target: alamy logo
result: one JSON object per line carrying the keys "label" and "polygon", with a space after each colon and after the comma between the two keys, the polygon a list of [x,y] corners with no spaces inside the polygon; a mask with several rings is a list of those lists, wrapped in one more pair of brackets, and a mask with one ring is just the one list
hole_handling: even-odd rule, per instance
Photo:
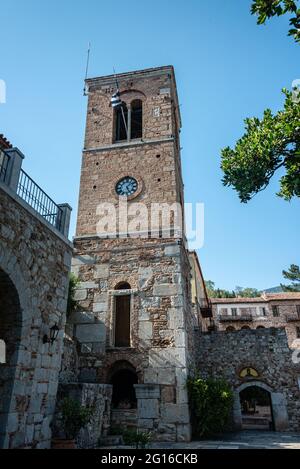
{"label": "alamy logo", "polygon": [[300,79],[295,79],[292,83],[292,98],[293,102],[298,103],[300,103]]}
{"label": "alamy logo", "polygon": [[4,341],[0,339],[0,364],[2,364],[6,363],[6,345]]}
{"label": "alamy logo", "polygon": [[0,104],[5,104],[6,102],[6,85],[5,81],[0,79]]}

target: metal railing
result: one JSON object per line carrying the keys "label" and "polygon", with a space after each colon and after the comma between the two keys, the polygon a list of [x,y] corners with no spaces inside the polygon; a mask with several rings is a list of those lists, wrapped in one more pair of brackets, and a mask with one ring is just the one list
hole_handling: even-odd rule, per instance
{"label": "metal railing", "polygon": [[28,204],[48,222],[60,231],[62,230],[63,213],[62,209],[44,192],[26,172],[21,169],[20,174],[17,191],[18,196],[20,197]]}
{"label": "metal railing", "polygon": [[286,321],[289,322],[295,322],[299,321],[300,323],[300,315],[297,311],[297,313],[291,313],[286,315],[285,318],[286,316]]}
{"label": "metal railing", "polygon": [[220,322],[243,321],[251,321],[253,320],[253,316],[249,314],[247,315],[219,315],[219,317],[218,317]]}
{"label": "metal railing", "polygon": [[9,156],[4,152],[0,150],[0,180],[1,182],[5,182],[6,181],[9,163]]}

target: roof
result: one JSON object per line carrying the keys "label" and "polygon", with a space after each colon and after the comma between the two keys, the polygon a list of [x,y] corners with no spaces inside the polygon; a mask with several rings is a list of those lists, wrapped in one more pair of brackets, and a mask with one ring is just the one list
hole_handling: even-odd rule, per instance
{"label": "roof", "polygon": [[251,298],[238,297],[234,298],[210,298],[212,304],[229,304],[238,303],[236,304],[243,303],[258,303],[274,301],[300,301],[300,292],[284,292],[286,293],[270,294],[263,294],[259,297]]}
{"label": "roof", "polygon": [[3,134],[0,134],[0,149],[4,150],[7,149],[12,148],[12,144],[7,140]]}

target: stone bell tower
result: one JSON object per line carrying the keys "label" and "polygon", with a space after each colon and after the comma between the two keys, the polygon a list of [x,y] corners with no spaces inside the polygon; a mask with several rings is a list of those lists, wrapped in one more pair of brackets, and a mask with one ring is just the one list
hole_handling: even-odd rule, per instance
{"label": "stone bell tower", "polygon": [[[182,224],[183,190],[180,157],[179,130],[181,125],[174,71],[172,65],[87,80],[88,104],[85,143],[83,153],[78,217],[73,264],[73,271],[81,280],[76,295],[81,309],[72,315],[73,332],[80,346],[80,379],[85,382],[106,383],[113,385],[112,412],[112,424],[130,425],[153,432],[157,439],[165,441],[188,441],[190,437],[190,422],[187,393],[185,385],[189,365],[193,363],[192,348],[192,310],[190,300],[190,269]],[[118,86],[122,105],[115,108],[111,106],[111,98]],[[173,209],[169,212],[170,230],[163,222],[168,207]],[[118,220],[126,204],[127,222]]]}

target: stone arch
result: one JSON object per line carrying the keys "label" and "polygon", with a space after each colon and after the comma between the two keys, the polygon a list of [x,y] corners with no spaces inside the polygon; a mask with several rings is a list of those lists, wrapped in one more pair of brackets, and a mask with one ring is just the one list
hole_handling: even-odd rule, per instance
{"label": "stone arch", "polygon": [[135,368],[132,364],[125,360],[121,360],[114,363],[109,372],[109,384],[113,385],[112,403],[112,407],[118,409],[122,409],[126,410],[131,409],[135,409],[137,406],[137,402],[135,390],[134,385],[138,383],[138,375]]}
{"label": "stone arch", "polygon": [[[28,337],[32,314],[32,301],[28,293],[28,288],[30,284],[30,278],[25,278],[27,269],[22,269],[18,259],[14,253],[8,248],[4,249],[0,247],[0,323],[4,329],[8,326],[10,333],[8,340],[1,336],[4,332],[0,332],[0,338],[4,340],[6,347],[6,364],[0,364],[0,394],[5,393],[5,399],[0,398],[0,448],[5,448],[9,447],[8,434],[10,430],[9,425],[9,416],[11,412],[15,412],[14,405],[14,397],[17,392],[20,397],[20,382],[15,380],[19,373],[18,369],[21,367],[22,355],[22,351],[26,350],[25,344]],[[23,411],[22,418],[19,414],[19,424],[22,426],[21,417],[25,423],[26,416]],[[9,321],[14,321],[13,332],[9,325]],[[3,318],[7,317],[7,310],[9,307],[9,318],[8,322]],[[16,340],[14,346],[11,342],[13,336]],[[1,379],[4,373],[8,379]],[[24,382],[27,378],[23,376]],[[1,390],[1,380],[2,382],[2,393]]]}
{"label": "stone arch", "polygon": [[7,425],[8,419],[11,412],[13,391],[19,358],[19,349],[21,341],[22,321],[22,314],[18,292],[15,286],[5,271],[0,268],[0,337],[5,345],[5,358],[4,363],[0,363],[0,420],[1,424],[0,429],[0,447],[4,446],[5,437],[8,430]]}
{"label": "stone arch", "polygon": [[284,395],[280,392],[275,392],[269,385],[264,382],[259,380],[254,380],[252,379],[239,385],[234,391],[234,405],[233,414],[234,424],[237,430],[241,430],[242,426],[242,416],[240,400],[240,392],[250,387],[257,387],[266,391],[270,394],[271,405],[274,427],[274,431],[282,431],[287,430],[289,426],[287,408],[286,400]]}
{"label": "stone arch", "polygon": [[234,332],[236,330],[234,326],[229,326],[227,327],[226,327],[225,331],[228,332]]}

